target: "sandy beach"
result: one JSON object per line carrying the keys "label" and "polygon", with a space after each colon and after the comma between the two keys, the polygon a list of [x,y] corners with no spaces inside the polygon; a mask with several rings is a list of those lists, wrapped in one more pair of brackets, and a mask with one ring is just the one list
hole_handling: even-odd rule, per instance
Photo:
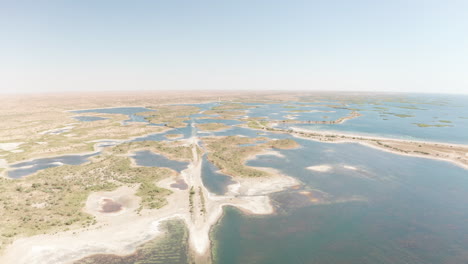
{"label": "sandy beach", "polygon": [[325,164],[323,165],[319,165],[311,166],[307,167],[307,169],[318,172],[328,172],[332,170],[332,167],[329,165]]}

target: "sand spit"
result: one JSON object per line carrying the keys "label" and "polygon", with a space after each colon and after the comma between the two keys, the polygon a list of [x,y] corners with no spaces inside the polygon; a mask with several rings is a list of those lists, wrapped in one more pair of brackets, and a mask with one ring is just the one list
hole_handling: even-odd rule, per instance
{"label": "sand spit", "polygon": [[[222,208],[227,205],[237,207],[246,213],[257,214],[271,214],[274,210],[267,194],[283,190],[288,187],[298,185],[297,180],[283,175],[277,171],[269,168],[260,168],[268,171],[274,176],[266,178],[242,179],[236,179],[237,183],[230,185],[228,194],[220,196],[210,193],[203,184],[201,177],[202,160],[198,158],[196,137],[189,141],[194,143],[192,149],[195,159],[177,178],[166,178],[158,182],[158,186],[172,190],[172,194],[167,197],[167,205],[159,209],[151,210],[142,210],[139,215],[136,210],[139,206],[140,198],[135,195],[138,186],[123,186],[111,192],[98,192],[90,194],[83,210],[96,217],[97,224],[89,228],[51,234],[28,237],[18,239],[8,246],[0,258],[0,263],[29,264],[52,264],[69,263],[93,254],[112,254],[125,255],[132,254],[138,246],[156,237],[161,233],[158,228],[160,222],[174,218],[184,219],[189,231],[189,244],[197,262],[204,263],[209,262],[210,255],[209,251],[211,243],[209,233],[212,227],[222,216]],[[103,212],[103,206],[109,201],[120,206],[115,212]],[[170,187],[181,178],[187,184],[188,188]]]}
{"label": "sand spit", "polygon": [[290,131],[275,128],[273,132],[288,133],[299,138],[330,143],[358,143],[370,147],[389,152],[401,155],[411,156],[434,159],[450,162],[456,165],[468,170],[468,145],[433,142],[419,141],[413,140],[393,139],[381,137],[374,137],[324,131],[312,130],[292,127]]}
{"label": "sand spit", "polygon": [[258,167],[254,168],[262,170],[269,172],[273,176],[269,177],[249,178],[236,178],[235,181],[237,182],[228,186],[228,191],[227,195],[238,196],[251,196],[266,195],[272,193],[281,191],[294,186],[298,185],[299,183],[296,179],[282,174],[277,170],[272,168]]}
{"label": "sand spit", "polygon": [[49,134],[59,134],[63,133],[68,132],[75,127],[73,126],[65,126],[65,127],[53,129],[48,130],[40,132],[39,133],[40,135]]}
{"label": "sand spit", "polygon": [[360,117],[363,115],[356,111],[352,111],[352,112],[347,115],[348,116],[341,117],[335,120],[331,120],[323,121],[325,120],[320,121],[316,121],[308,120],[308,121],[289,119],[285,120],[281,120],[269,121],[270,126],[276,126],[280,123],[285,124],[285,123],[292,124],[341,124],[347,121],[348,120]]}
{"label": "sand spit", "polygon": [[325,165],[319,165],[311,166],[307,167],[307,169],[318,172],[328,172],[332,170],[332,167],[329,165],[323,164]]}
{"label": "sand spit", "polygon": [[274,156],[280,158],[285,158],[285,156],[278,151],[271,149],[267,149],[257,154],[250,156],[246,158],[246,161],[250,160],[254,160],[258,158],[258,156],[267,155]]}
{"label": "sand spit", "polygon": [[350,170],[354,170],[355,171],[359,169],[353,166],[347,165],[343,165],[343,168]]}
{"label": "sand spit", "polygon": [[8,162],[4,159],[0,159],[0,168],[8,168]]}

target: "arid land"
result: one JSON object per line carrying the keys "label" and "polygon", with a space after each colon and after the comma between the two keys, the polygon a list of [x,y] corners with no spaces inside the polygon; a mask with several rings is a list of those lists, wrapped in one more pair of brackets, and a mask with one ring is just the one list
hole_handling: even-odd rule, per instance
{"label": "arid land", "polygon": [[[293,127],[285,130],[275,126],[279,121],[248,117],[248,110],[256,106],[241,104],[245,102],[269,104],[288,101],[317,102],[342,99],[342,107],[348,102],[361,102],[362,94],[354,94],[262,92],[256,93],[207,91],[194,93],[185,92],[57,94],[13,96],[2,96],[0,107],[0,216],[0,263],[69,263],[93,254],[130,254],[140,245],[162,235],[158,227],[162,221],[177,218],[184,220],[189,232],[189,243],[193,260],[198,263],[211,262],[209,232],[221,216],[223,206],[235,206],[246,213],[257,214],[269,214],[274,212],[268,195],[301,184],[298,181],[273,169],[245,166],[246,161],[265,154],[281,157],[277,149],[293,149],[300,146],[293,140],[271,140],[262,136],[262,132],[287,133],[296,137],[330,143],[354,142],[394,153],[449,161],[468,170],[468,146],[453,144],[403,140],[307,130]],[[234,119],[244,122],[238,126],[258,130],[258,138],[232,136],[199,138],[195,135],[181,140],[181,133],[164,136],[175,141],[150,141],[130,142],[131,139],[187,126],[187,115],[202,112],[196,107],[175,105],[175,104],[221,102],[221,104],[202,113],[218,115],[212,119]],[[20,179],[12,179],[6,176],[12,164],[46,157],[101,152],[82,165],[66,165],[42,170]],[[205,153],[207,159],[235,181],[224,195],[215,195],[204,186],[201,176],[201,158]],[[139,150],[148,150],[174,160],[189,162],[188,168],[179,173],[169,168],[137,166],[129,156]],[[118,114],[74,113],[70,110],[134,106],[143,107],[159,111],[142,113],[147,121],[167,124],[163,126],[149,126],[145,123],[131,122],[123,123],[128,117]],[[339,124],[362,115],[357,109],[348,115],[316,124]],[[202,130],[219,131],[230,127],[220,123],[197,124]],[[102,117],[107,119],[90,122],[80,122],[72,117],[77,115]],[[113,141],[115,146],[99,147],[101,141]],[[118,210],[104,213],[106,205],[115,205]],[[305,122],[292,119],[284,122],[292,125]],[[312,171],[326,171],[327,167],[312,167]],[[385,98],[394,95],[370,95]],[[186,189],[179,186],[180,182],[187,184]]]}

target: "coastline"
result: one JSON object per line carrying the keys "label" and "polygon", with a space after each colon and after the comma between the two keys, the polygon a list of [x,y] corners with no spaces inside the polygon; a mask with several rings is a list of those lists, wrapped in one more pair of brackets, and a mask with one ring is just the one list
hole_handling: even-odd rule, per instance
{"label": "coastline", "polygon": [[[93,227],[77,229],[53,234],[47,234],[18,238],[11,244],[7,246],[0,256],[0,262],[5,263],[25,264],[54,263],[70,263],[88,256],[102,253],[106,254],[127,255],[134,253],[139,246],[155,238],[161,233],[157,227],[161,221],[176,218],[183,219],[189,231],[189,247],[195,258],[204,261],[211,258],[209,251],[211,246],[210,233],[214,225],[221,219],[224,206],[234,206],[245,212],[252,214],[270,214],[274,212],[268,194],[282,190],[298,183],[295,179],[284,175],[275,170],[271,169],[272,177],[243,179],[232,177],[238,183],[230,185],[232,191],[224,195],[216,195],[209,192],[203,184],[201,177],[202,160],[197,155],[197,144],[193,144],[192,150],[194,158],[186,170],[181,172],[180,177],[191,187],[183,190],[171,186],[177,177],[171,176],[156,183],[160,187],[173,191],[167,198],[167,204],[159,209],[144,209],[139,213],[135,211],[140,199],[135,194],[138,185],[122,186],[110,192],[94,192],[89,195],[83,211],[96,217],[97,223]],[[98,210],[103,200],[109,198],[118,201],[125,201],[123,209],[117,213],[104,213]],[[25,248],[31,249],[25,252]]]}
{"label": "coastline", "polygon": [[403,142],[415,143],[432,144],[438,145],[451,146],[468,147],[468,144],[456,143],[452,143],[437,141],[417,139],[407,139],[395,137],[388,137],[375,135],[354,133],[342,132],[334,130],[309,129],[307,128],[291,127],[291,129],[301,132],[312,133],[326,135],[333,135],[338,136],[353,137],[372,140],[393,140]]}
{"label": "coastline", "polygon": [[[464,162],[457,160],[459,158],[464,157],[462,158],[468,157],[468,145],[441,143],[436,143],[428,141],[406,140],[402,140],[390,138],[365,136],[349,134],[343,134],[331,132],[330,131],[324,132],[315,130],[301,129],[294,128],[291,134],[295,137],[303,139],[329,143],[357,143],[365,146],[395,154],[437,160],[449,162],[462,168],[468,170],[468,159]],[[457,147],[465,150],[465,156],[461,155],[456,155],[451,158],[435,155],[431,153],[427,154],[418,153],[413,151],[409,152],[400,151],[386,147],[384,143],[395,143],[399,144],[404,143],[409,146],[412,145],[424,145],[424,147],[429,148],[442,147],[449,148]],[[328,137],[325,139],[321,138],[323,137]],[[381,142],[380,144],[375,142]]]}

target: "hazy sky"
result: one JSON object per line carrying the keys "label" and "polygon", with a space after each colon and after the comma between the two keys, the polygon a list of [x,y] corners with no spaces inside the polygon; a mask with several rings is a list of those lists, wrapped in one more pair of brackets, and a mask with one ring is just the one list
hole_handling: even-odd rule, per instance
{"label": "hazy sky", "polygon": [[181,0],[153,1],[79,0],[36,0],[26,1],[17,0],[0,2],[0,92],[99,91],[115,90],[234,89],[250,90],[257,89],[401,91],[422,92],[468,93],[468,0],[342,0],[303,1],[287,0],[215,0],[209,1]]}

